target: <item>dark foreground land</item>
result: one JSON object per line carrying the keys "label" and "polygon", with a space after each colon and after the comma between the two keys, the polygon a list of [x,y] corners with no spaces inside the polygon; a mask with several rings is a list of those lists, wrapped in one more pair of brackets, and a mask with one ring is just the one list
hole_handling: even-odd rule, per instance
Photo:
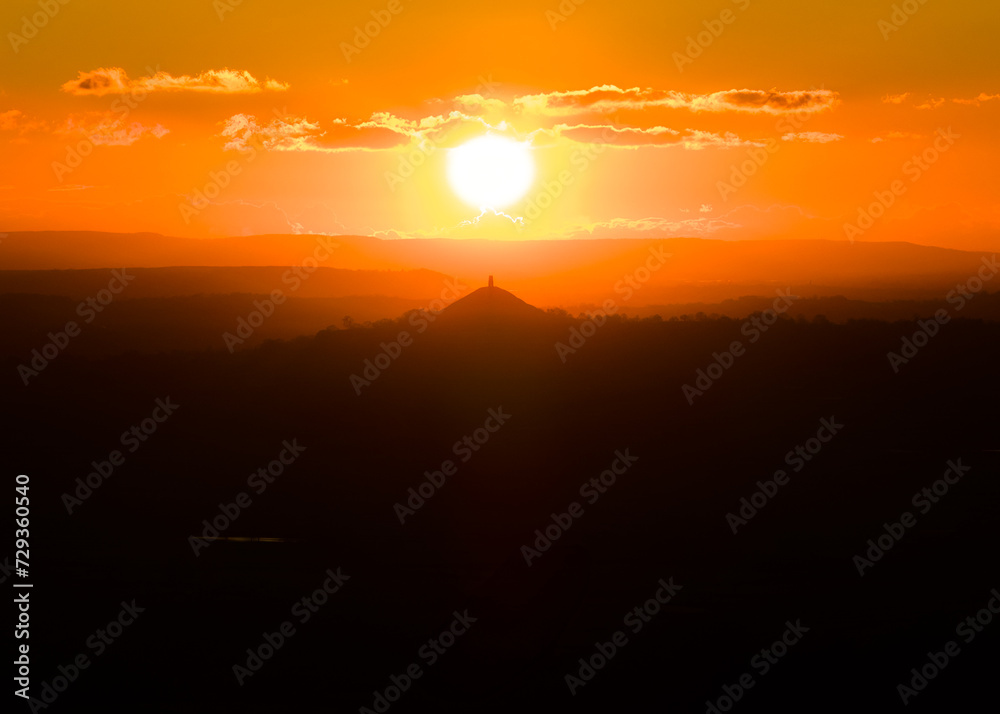
{"label": "dark foreground land", "polygon": [[[89,664],[43,712],[262,712],[387,710],[374,692],[395,698],[394,679],[406,689],[388,712],[710,712],[706,700],[736,712],[981,711],[995,700],[1000,621],[955,628],[987,607],[1000,583],[996,554],[1000,509],[999,324],[954,319],[895,372],[886,357],[917,331],[916,323],[780,321],[752,344],[741,320],[608,322],[563,362],[554,348],[578,322],[550,316],[518,322],[441,321],[413,338],[359,396],[351,381],[407,324],[335,331],[247,350],[82,357],[67,349],[25,387],[15,371],[33,343],[3,359],[8,474],[31,475],[32,694],[84,654]],[[737,339],[746,350],[690,405],[681,390]],[[951,642],[959,651],[904,707],[898,689]],[[219,535],[287,539],[279,542],[191,541],[243,494],[243,507]],[[430,471],[452,473],[400,523],[400,510]],[[125,459],[89,493],[77,485],[116,451]],[[891,547],[860,576],[855,559],[888,531]],[[264,653],[287,621],[285,640],[250,677],[247,649]],[[553,515],[571,526],[547,547],[536,533],[553,525]],[[132,600],[142,611],[125,628],[107,627]],[[338,592],[303,604],[339,568]],[[283,455],[288,462],[270,482],[255,473]],[[159,399],[178,405],[162,422],[148,421]],[[744,497],[760,505],[732,528]],[[442,639],[457,614],[468,620]],[[523,545],[539,549],[528,566]]]}

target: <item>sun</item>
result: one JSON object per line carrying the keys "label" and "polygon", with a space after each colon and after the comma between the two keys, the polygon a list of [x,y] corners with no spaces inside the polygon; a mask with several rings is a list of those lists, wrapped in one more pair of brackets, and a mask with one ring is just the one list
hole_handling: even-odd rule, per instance
{"label": "sun", "polygon": [[535,169],[531,151],[527,144],[498,136],[488,135],[473,139],[448,152],[448,178],[452,188],[461,199],[479,209],[491,208],[499,209],[513,204],[527,192],[533,182]]}

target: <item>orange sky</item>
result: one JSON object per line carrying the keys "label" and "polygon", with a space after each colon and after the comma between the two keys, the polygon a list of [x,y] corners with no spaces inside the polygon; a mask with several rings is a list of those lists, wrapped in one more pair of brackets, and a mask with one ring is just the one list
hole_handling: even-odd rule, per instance
{"label": "orange sky", "polygon": [[[628,3],[515,0],[491,5],[420,0],[316,2],[248,0],[184,0],[160,3],[7,0],[0,14],[4,41],[0,71],[0,230],[73,229],[158,232],[184,236],[317,232],[404,237],[689,236],[731,239],[769,237],[898,240],[970,249],[1000,246],[997,125],[1000,117],[1000,5],[969,0],[907,2],[913,16],[893,15],[893,4],[856,0],[818,3],[752,0]],[[456,197],[446,181],[446,150],[487,131],[531,143],[537,181],[519,204],[483,217]],[[867,227],[857,213],[878,199],[891,204]],[[380,18],[385,26],[366,38],[357,33]]]}

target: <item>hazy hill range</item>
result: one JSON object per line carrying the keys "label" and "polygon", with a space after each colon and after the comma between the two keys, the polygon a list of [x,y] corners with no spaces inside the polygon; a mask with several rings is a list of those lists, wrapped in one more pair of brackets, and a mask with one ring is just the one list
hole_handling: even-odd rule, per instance
{"label": "hazy hill range", "polygon": [[[701,239],[484,241],[480,240],[387,240],[355,236],[271,235],[209,239],[190,239],[148,234],[121,234],[82,232],[20,232],[3,237],[0,268],[10,270],[92,269],[116,267],[219,266],[300,266],[304,264],[344,270],[430,270],[481,286],[489,273],[497,276],[498,283],[528,302],[542,308],[615,299],[632,306],[721,301],[749,295],[770,295],[778,288],[793,287],[799,294],[870,300],[936,298],[976,273],[990,255],[903,243],[856,243],[825,241],[750,241],[728,242]],[[376,294],[381,288],[355,294]],[[629,278],[640,288],[629,288]]]}
{"label": "hazy hill range", "polygon": [[[240,349],[270,339],[289,339],[351,324],[398,318],[411,309],[436,310],[483,287],[491,273],[508,293],[540,309],[563,309],[575,315],[611,305],[618,314],[666,319],[715,315],[742,318],[771,306],[779,290],[798,296],[787,316],[810,319],[820,315],[837,322],[860,318],[893,320],[929,317],[955,297],[956,288],[985,275],[978,294],[954,316],[1000,321],[1000,305],[992,279],[993,256],[900,243],[856,244],[817,241],[597,240],[514,242],[415,240],[390,241],[350,236],[259,236],[202,240],[175,238],[151,234],[51,233],[9,233],[0,246],[0,328],[5,336],[3,352],[22,356],[43,345],[70,320],[85,320],[83,334],[72,349],[85,354],[228,348],[225,339],[279,290],[281,301],[245,338]],[[125,284],[100,311],[83,304],[106,291],[115,272],[124,269]]]}
{"label": "hazy hill range", "polygon": [[[306,298],[339,298],[359,296],[376,296],[425,300],[437,297],[452,281],[449,276],[428,270],[348,270],[320,267],[309,271],[301,265],[286,267],[180,267],[156,268],[127,267],[127,287],[118,294],[122,299],[237,294],[269,295],[273,290],[280,290],[289,297]],[[106,287],[111,277],[111,270],[121,269],[121,265],[109,264],[98,269],[60,270],[0,270],[0,293],[14,293],[64,296],[82,300]],[[458,286],[471,291],[469,286]]]}

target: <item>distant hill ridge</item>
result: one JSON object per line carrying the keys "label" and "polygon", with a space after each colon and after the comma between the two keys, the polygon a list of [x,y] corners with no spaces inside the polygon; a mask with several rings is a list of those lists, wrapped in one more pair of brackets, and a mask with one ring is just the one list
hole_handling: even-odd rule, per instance
{"label": "distant hill ridge", "polygon": [[[543,239],[521,241],[420,239],[384,240],[369,236],[267,235],[196,239],[147,234],[42,231],[8,233],[0,246],[0,270],[65,270],[183,266],[219,266],[244,267],[317,265],[326,269],[375,271],[427,269],[474,285],[488,273],[502,274],[505,287],[536,305],[600,304],[613,297],[629,307],[696,302],[718,302],[750,295],[765,296],[789,287],[802,296],[843,296],[856,300],[941,299],[957,284],[974,275],[993,254],[924,246],[902,242],[857,242],[818,240],[763,240],[725,241],[693,238]],[[661,268],[651,274],[633,294],[621,287],[644,267],[652,252],[670,255]],[[443,287],[425,286],[418,293],[380,286],[364,289],[363,294],[436,297]],[[351,276],[342,275],[325,295],[343,295]],[[306,284],[300,294],[306,296],[315,288]]]}

